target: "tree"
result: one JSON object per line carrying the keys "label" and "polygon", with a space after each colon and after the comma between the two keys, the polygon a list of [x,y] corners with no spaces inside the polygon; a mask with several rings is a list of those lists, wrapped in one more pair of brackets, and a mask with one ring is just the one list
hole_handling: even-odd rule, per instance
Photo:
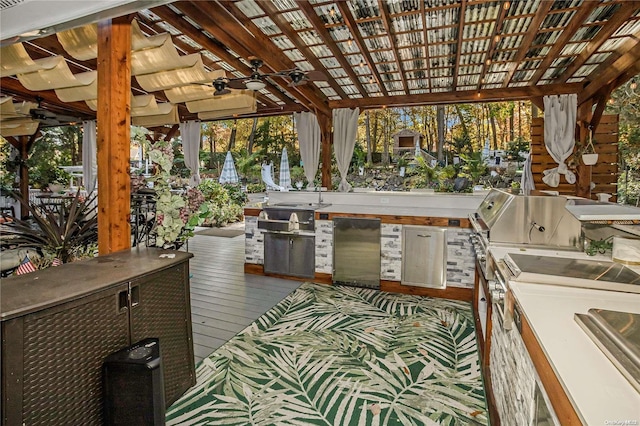
{"label": "tree", "polygon": [[443,150],[444,150],[445,120],[445,115],[444,106],[438,104],[437,109],[437,158],[441,163],[444,159]]}

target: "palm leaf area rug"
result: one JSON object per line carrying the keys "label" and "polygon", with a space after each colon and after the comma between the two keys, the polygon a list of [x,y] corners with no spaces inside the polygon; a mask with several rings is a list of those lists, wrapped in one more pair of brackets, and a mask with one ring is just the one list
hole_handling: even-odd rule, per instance
{"label": "palm leaf area rug", "polygon": [[199,364],[197,368],[197,384],[169,408],[166,424],[175,425],[451,425],[488,423],[484,391],[479,365],[471,307],[469,303],[440,299],[388,293],[367,289],[306,283]]}

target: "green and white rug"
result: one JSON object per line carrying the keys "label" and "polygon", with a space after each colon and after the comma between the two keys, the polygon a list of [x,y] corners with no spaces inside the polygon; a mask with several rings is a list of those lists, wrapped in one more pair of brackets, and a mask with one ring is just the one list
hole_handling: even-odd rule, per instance
{"label": "green and white rug", "polygon": [[168,409],[167,420],[168,425],[431,425],[488,424],[487,411],[476,346],[471,305],[463,302],[389,293],[366,289],[306,283],[197,366],[197,384]]}

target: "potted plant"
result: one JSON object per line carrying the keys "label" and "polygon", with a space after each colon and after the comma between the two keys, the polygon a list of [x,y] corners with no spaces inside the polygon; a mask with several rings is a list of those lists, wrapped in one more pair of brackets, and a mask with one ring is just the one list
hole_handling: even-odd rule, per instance
{"label": "potted plant", "polygon": [[516,195],[520,193],[521,187],[521,183],[518,181],[512,181],[511,184],[511,192]]}

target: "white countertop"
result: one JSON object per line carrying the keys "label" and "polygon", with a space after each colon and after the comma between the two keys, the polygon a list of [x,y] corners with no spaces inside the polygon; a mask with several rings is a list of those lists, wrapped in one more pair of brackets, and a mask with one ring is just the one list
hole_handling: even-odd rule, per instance
{"label": "white countertop", "polygon": [[324,213],[364,214],[375,215],[414,216],[412,217],[434,217],[457,218],[466,218],[476,210],[474,209],[426,207],[409,207],[397,206],[393,204],[383,205],[361,205],[335,204],[317,210],[317,212]]}
{"label": "white countertop", "polygon": [[[640,424],[640,395],[573,319],[576,312],[586,314],[589,308],[599,308],[627,312],[640,313],[640,294],[626,293],[517,282],[510,282],[514,295],[522,307],[524,314],[556,374],[585,425],[628,424]],[[614,423],[627,420],[634,423]]]}
{"label": "white countertop", "polygon": [[[615,424],[615,420],[632,420],[640,423],[640,395],[573,319],[576,312],[586,314],[589,308],[598,308],[629,312],[640,313],[640,294],[627,293],[571,287],[510,281],[509,285],[555,373],[585,425]],[[611,261],[610,257],[604,255],[588,256],[584,252],[546,249],[490,246],[489,250],[494,258],[501,259],[508,253],[514,253]],[[640,273],[640,266],[630,268]]]}
{"label": "white countertop", "polygon": [[594,202],[591,204],[580,204],[572,205],[569,199],[565,208],[575,216],[578,220],[585,221],[610,220],[640,220],[640,208],[631,206],[605,202]]}

